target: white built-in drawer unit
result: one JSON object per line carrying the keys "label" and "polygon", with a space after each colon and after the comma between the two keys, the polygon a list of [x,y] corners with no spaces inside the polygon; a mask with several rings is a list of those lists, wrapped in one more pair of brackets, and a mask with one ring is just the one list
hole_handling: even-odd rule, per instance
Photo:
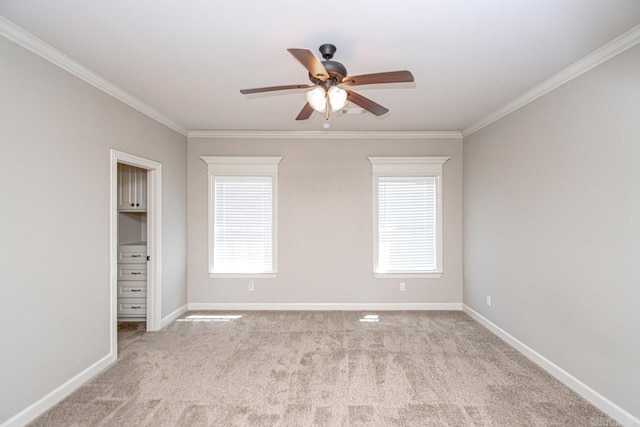
{"label": "white built-in drawer unit", "polygon": [[146,318],[147,304],[147,246],[143,243],[130,244],[120,245],[118,251],[118,316],[120,320],[133,319],[140,320]]}
{"label": "white built-in drawer unit", "polygon": [[118,282],[118,298],[133,298],[146,297],[147,288],[146,283],[133,281],[131,282]]}
{"label": "white built-in drawer unit", "polygon": [[118,281],[146,281],[147,277],[147,263],[143,264],[118,264]]}
{"label": "white built-in drawer unit", "polygon": [[123,317],[142,317],[146,316],[146,298],[129,298],[127,299],[118,299],[118,316]]}
{"label": "white built-in drawer unit", "polygon": [[145,254],[146,256],[147,248],[146,242],[137,242],[139,243],[128,244],[124,244],[119,246],[119,251],[122,252],[141,252]]}
{"label": "white built-in drawer unit", "polygon": [[146,251],[142,252],[141,251],[133,252],[123,252],[119,252],[118,263],[138,263],[146,261]]}

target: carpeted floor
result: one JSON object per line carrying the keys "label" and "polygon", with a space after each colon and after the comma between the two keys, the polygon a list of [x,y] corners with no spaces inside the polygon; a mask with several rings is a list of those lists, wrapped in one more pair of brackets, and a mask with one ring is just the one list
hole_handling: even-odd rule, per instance
{"label": "carpeted floor", "polygon": [[118,348],[119,352],[125,351],[126,347],[138,338],[145,334],[146,330],[146,322],[142,321],[143,322],[118,322],[118,336],[117,334],[118,342]]}
{"label": "carpeted floor", "polygon": [[576,426],[615,425],[613,421],[462,312],[191,312],[159,332],[138,334],[121,347],[118,362],[33,422],[38,426],[205,426],[310,426],[314,425],[347,426],[404,426],[419,425],[448,426]]}

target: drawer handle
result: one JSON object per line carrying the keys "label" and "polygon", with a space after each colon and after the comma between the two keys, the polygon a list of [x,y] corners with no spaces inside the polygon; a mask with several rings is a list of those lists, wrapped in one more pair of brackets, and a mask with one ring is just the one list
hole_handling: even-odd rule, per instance
{"label": "drawer handle", "polygon": [[131,292],[141,292],[141,289],[132,289]]}
{"label": "drawer handle", "polygon": [[140,306],[131,306],[132,309],[139,309],[142,307]]}
{"label": "drawer handle", "polygon": [[134,254],[136,255],[131,255],[132,258],[142,257],[141,256],[140,254]]}
{"label": "drawer handle", "polygon": [[139,272],[134,272],[136,271],[130,273],[133,275],[139,275],[143,273]]}

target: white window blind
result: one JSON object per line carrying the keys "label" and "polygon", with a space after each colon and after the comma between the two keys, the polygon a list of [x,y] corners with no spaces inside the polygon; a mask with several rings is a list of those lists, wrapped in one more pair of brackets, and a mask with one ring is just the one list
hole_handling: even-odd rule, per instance
{"label": "white window blind", "polygon": [[427,273],[437,271],[437,247],[436,243],[437,211],[437,178],[433,176],[411,177],[396,176],[388,177],[379,176],[378,181],[378,254],[377,273]]}
{"label": "white window blind", "polygon": [[272,177],[252,176],[214,176],[214,228],[213,273],[269,273],[273,271],[273,220],[272,216],[273,208],[273,182]]}

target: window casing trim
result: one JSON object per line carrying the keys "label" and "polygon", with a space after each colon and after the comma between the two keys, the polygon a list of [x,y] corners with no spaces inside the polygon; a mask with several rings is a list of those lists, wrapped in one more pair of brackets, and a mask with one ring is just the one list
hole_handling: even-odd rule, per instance
{"label": "window casing trim", "polygon": [[[269,156],[200,156],[207,165],[208,182],[208,275],[212,278],[276,278],[278,270],[278,247],[277,243],[278,229],[278,165],[283,157]],[[272,178],[272,271],[257,273],[230,273],[214,272],[214,251],[215,241],[214,236],[215,226],[214,222],[215,180],[216,176],[267,176]]]}
{"label": "window casing trim", "polygon": [[[443,273],[443,266],[442,193],[442,171],[444,163],[451,157],[369,157],[372,167],[373,211],[373,274],[375,278],[440,278]],[[391,176],[427,176],[436,178],[436,272],[404,272],[382,273],[378,272],[379,249],[378,220],[378,188],[379,178]]]}

